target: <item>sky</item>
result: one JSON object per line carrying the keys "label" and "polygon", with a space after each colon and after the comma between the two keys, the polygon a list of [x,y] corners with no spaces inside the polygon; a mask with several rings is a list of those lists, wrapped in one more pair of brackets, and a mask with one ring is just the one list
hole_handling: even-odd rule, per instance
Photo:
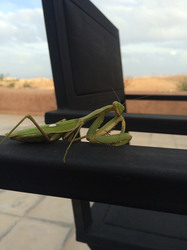
{"label": "sky", "polygon": [[[187,74],[187,0],[107,0],[103,1],[99,0],[91,0],[119,30],[123,73],[124,77],[151,76],[163,76],[179,74]],[[41,0],[31,0],[27,1],[19,0],[0,0],[0,74],[20,78],[28,78],[41,77],[52,78],[50,62],[42,9]]]}

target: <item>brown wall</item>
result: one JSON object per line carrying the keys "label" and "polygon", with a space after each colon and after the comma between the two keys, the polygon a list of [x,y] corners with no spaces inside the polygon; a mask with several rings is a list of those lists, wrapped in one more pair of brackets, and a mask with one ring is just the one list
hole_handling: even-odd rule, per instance
{"label": "brown wall", "polygon": [[[165,114],[186,115],[187,115],[187,101],[166,101],[150,100],[146,100],[140,99],[142,100],[127,100],[126,103],[127,112],[132,113],[146,113]],[[172,91],[172,95],[187,95],[187,92],[173,92]],[[162,93],[157,92],[153,93],[146,93],[149,94],[171,94],[171,93]],[[138,92],[133,92],[133,94],[142,94],[144,93]],[[132,92],[125,92],[127,93],[132,94]]]}
{"label": "brown wall", "polygon": [[[45,112],[56,109],[56,101],[55,97],[54,90],[29,89],[14,89],[0,88],[0,112],[5,113],[10,113],[33,114],[38,114],[43,115]],[[149,113],[166,114],[187,115],[187,101],[157,101],[135,100],[128,100],[126,104],[127,106],[127,112],[134,113]]]}
{"label": "brown wall", "polygon": [[126,103],[127,108],[127,112],[132,113],[146,113],[165,114],[166,114],[185,115],[187,115],[187,101],[152,101],[140,100],[142,101],[134,100],[128,100]]}
{"label": "brown wall", "polygon": [[29,89],[12,89],[0,88],[0,112],[5,113],[11,113],[28,114],[43,115],[45,112],[56,109],[56,101],[55,97],[54,90]]}

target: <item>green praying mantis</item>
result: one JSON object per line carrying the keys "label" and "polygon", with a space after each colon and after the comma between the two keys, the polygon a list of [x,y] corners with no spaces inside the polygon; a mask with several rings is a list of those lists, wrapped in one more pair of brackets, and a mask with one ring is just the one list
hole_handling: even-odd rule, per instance
{"label": "green praying mantis", "polygon": [[[124,110],[124,106],[118,101],[114,101],[111,105],[108,105],[98,109],[83,117],[69,120],[63,119],[54,124],[49,124],[40,126],[31,115],[27,115],[22,119],[18,123],[5,137],[0,143],[1,144],[8,138],[18,141],[25,142],[38,142],[47,141],[51,142],[61,139],[66,140],[66,139],[70,142],[67,148],[63,158],[65,164],[67,154],[73,142],[86,138],[89,142],[94,143],[100,143],[109,145],[114,146],[120,146],[126,144],[131,140],[132,136],[125,132],[126,125],[122,114]],[[24,129],[19,131],[13,131],[26,119],[30,119],[36,127]],[[89,121],[95,119],[89,128],[85,136],[79,136],[80,129]],[[105,116],[107,112],[115,112],[115,117],[108,121],[105,125],[101,126],[104,120]],[[111,135],[108,133],[119,123],[121,123],[121,129],[120,133]]]}

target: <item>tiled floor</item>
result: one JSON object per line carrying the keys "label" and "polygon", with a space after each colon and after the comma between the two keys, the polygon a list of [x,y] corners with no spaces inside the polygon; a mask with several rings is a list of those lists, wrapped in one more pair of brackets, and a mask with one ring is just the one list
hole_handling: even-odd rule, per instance
{"label": "tiled floor", "polygon": [[[85,244],[76,242],[73,216],[71,204],[71,200],[61,198],[38,195],[4,190],[0,190],[0,250],[54,250],[87,250],[90,248]],[[0,114],[0,134],[3,135],[11,130],[20,120],[24,116],[18,115],[14,115]],[[32,126],[32,124],[28,119],[19,127],[25,127]],[[36,120],[40,125],[44,123],[43,117],[37,115]]]}
{"label": "tiled floor", "polygon": [[80,249],[90,249],[85,245],[75,241],[75,234],[74,230],[72,209],[70,200],[66,199],[46,196],[3,190],[1,190],[0,195],[0,250],[25,250],[29,249],[38,250],[51,250],[58,249],[69,250]]}
{"label": "tiled floor", "polygon": [[[75,241],[75,231],[74,227],[72,209],[70,200],[61,198],[38,195],[4,190],[0,190],[0,250],[26,250],[30,249],[37,250],[86,250],[90,249],[86,245]],[[132,132],[133,138],[130,144],[138,145],[155,146],[187,149],[187,136],[153,134],[149,133],[140,133]],[[0,134],[2,135],[10,130],[23,116],[0,114]],[[36,119],[40,124],[43,123],[43,117],[36,117]],[[22,126],[27,126],[31,124],[27,119]]]}

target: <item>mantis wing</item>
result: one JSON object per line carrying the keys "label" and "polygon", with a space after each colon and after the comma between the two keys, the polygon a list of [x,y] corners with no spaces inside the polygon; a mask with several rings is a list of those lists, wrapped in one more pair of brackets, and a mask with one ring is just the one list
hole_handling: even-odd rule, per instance
{"label": "mantis wing", "polygon": [[79,119],[71,119],[73,120],[65,121],[60,121],[54,124],[44,125],[41,126],[37,125],[36,127],[24,129],[19,131],[13,132],[9,135],[10,139],[19,141],[24,142],[39,142],[46,141],[46,139],[50,141],[58,140],[60,138],[68,132],[75,129],[78,125],[79,123]]}

